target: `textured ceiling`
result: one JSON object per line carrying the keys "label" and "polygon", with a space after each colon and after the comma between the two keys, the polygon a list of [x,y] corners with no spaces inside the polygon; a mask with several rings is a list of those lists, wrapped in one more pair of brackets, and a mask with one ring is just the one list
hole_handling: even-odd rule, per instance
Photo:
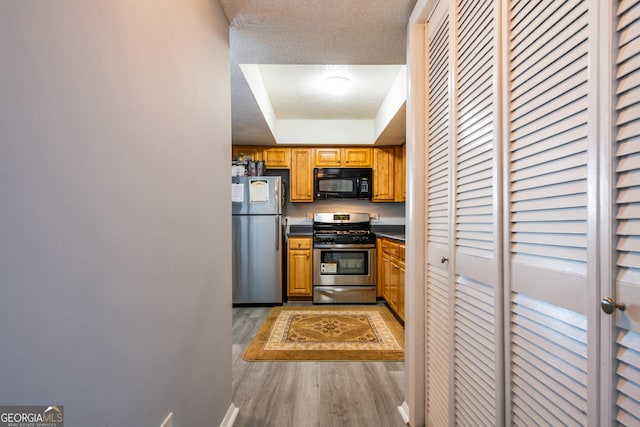
{"label": "textured ceiling", "polygon": [[[240,69],[240,64],[301,64],[318,66],[335,65],[390,65],[406,63],[406,26],[416,0],[219,0],[231,25],[232,91],[232,108],[233,144],[274,145],[275,140]],[[293,88],[286,85],[282,93],[269,95],[297,101],[284,108],[290,111],[306,111],[310,108],[318,109],[324,101],[300,94],[292,93]],[[353,99],[360,105],[355,107],[345,107],[344,115],[351,117],[370,114],[364,110],[378,108],[364,99]],[[382,135],[393,135],[394,141],[380,143],[397,143],[399,138],[404,138],[403,129],[387,129]],[[399,112],[390,125],[404,128],[404,110]],[[379,105],[379,97],[372,94],[378,89],[371,87],[372,96]]]}
{"label": "textured ceiling", "polygon": [[[264,84],[267,89],[275,114],[280,119],[373,119],[402,67],[403,66],[377,65],[339,65],[261,65],[260,69]],[[350,78],[351,84],[344,94],[332,95],[326,91],[323,85],[326,78],[337,75]]]}

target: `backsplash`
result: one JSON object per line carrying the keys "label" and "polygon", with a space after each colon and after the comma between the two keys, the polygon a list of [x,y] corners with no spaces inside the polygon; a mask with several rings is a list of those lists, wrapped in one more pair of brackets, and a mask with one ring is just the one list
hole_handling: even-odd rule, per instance
{"label": "backsplash", "polygon": [[405,225],[405,203],[373,203],[365,200],[349,199],[342,200],[338,199],[318,200],[311,203],[293,203],[289,201],[289,170],[266,170],[265,175],[270,175],[281,176],[285,184],[287,193],[286,198],[284,217],[287,225],[312,225],[312,213],[321,212],[362,212],[371,214],[374,219],[372,219],[372,225]]}
{"label": "backsplash", "polygon": [[320,200],[312,203],[291,203],[287,201],[284,215],[289,225],[306,224],[311,224],[311,218],[314,212],[362,212],[372,214],[372,224],[401,225],[405,224],[405,203],[373,203],[361,200],[348,200],[343,201],[329,200]]}

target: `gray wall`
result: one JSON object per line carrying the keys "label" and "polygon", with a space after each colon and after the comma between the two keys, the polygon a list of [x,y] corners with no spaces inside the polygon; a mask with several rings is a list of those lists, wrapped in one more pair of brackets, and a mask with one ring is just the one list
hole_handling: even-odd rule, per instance
{"label": "gray wall", "polygon": [[217,0],[42,0],[0,1],[0,400],[0,404],[64,404],[67,426],[158,426],[171,410],[177,426],[218,426],[231,402],[231,235],[228,187],[230,148],[229,28]]}

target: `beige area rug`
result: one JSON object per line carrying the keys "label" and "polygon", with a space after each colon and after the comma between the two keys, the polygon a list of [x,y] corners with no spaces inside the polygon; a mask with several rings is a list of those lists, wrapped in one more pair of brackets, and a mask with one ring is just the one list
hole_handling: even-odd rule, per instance
{"label": "beige area rug", "polygon": [[314,307],[276,307],[272,309],[258,332],[243,354],[246,361],[258,361],[345,360],[404,360],[404,329],[386,306],[348,306]]}

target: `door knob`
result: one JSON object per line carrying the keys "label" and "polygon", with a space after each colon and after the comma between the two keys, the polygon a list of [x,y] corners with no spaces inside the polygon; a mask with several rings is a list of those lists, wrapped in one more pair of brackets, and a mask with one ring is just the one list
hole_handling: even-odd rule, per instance
{"label": "door knob", "polygon": [[448,262],[448,258],[444,256],[442,256],[440,260],[440,261],[443,265],[444,263]]}
{"label": "door knob", "polygon": [[612,298],[608,297],[601,299],[601,307],[603,311],[607,314],[611,314],[617,309],[623,311],[627,308],[626,307],[624,303],[616,303]]}

